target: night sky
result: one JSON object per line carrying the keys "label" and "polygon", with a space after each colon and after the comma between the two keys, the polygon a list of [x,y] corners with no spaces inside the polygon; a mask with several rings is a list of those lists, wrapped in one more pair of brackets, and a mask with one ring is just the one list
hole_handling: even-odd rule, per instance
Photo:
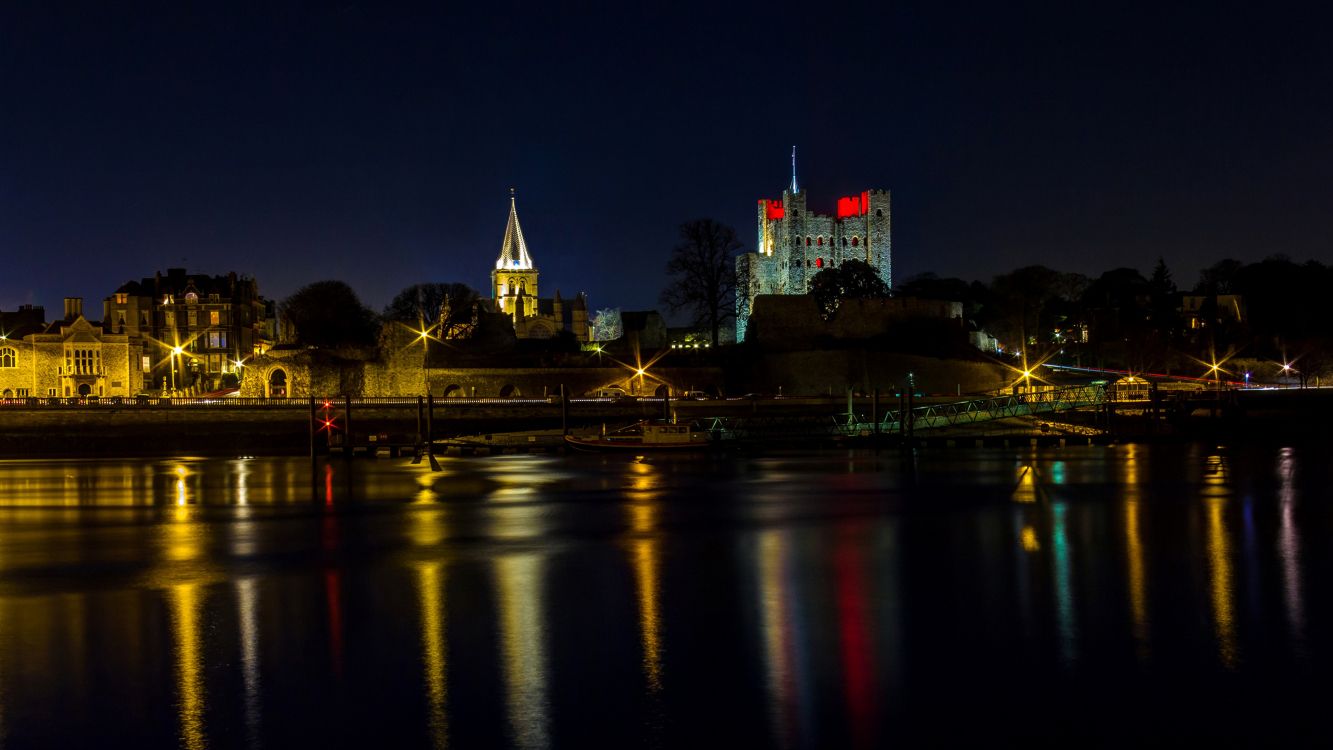
{"label": "night sky", "polygon": [[92,318],[117,285],[171,267],[254,275],[264,295],[278,300],[313,280],[343,279],[377,311],[402,287],[422,281],[463,281],[486,293],[502,237],[511,185],[544,295],[586,291],[594,308],[655,309],[679,222],[708,215],[733,225],[749,250],[755,242],[755,200],[779,195],[789,179],[789,148],[798,146],[800,181],[813,206],[830,212],[837,196],[877,187],[894,191],[894,280],[927,271],[979,280],[1033,262],[1091,274],[1127,264],[1148,272],[1160,254],[1183,287],[1194,284],[1200,268],[1226,256],[1251,261],[1276,253],[1333,263],[1333,50],[1326,21],[1297,6],[1258,4],[995,3],[856,6],[806,2],[804,16],[776,4],[711,8],[659,3],[641,8],[485,3],[446,10],[349,1],[337,3],[0,3],[0,310],[35,302],[58,318],[62,296],[83,296]]}

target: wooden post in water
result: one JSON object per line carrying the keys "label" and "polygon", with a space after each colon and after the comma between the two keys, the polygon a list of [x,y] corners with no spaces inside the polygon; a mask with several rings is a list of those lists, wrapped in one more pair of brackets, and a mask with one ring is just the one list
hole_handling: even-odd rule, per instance
{"label": "wooden post in water", "polygon": [[350,396],[344,396],[344,403],[345,410],[344,415],[344,453],[345,459],[349,462],[351,461],[353,448],[352,431],[352,405]]}
{"label": "wooden post in water", "polygon": [[426,451],[430,466],[433,471],[440,471],[441,469],[433,451],[433,415],[434,405],[433,396],[428,393],[426,397]]}
{"label": "wooden post in water", "polygon": [[312,467],[316,464],[316,438],[317,428],[316,405],[316,400],[312,395],[309,399],[309,451]]}
{"label": "wooden post in water", "polygon": [[672,422],[670,405],[671,391],[670,386],[664,386],[666,389],[663,399],[663,420],[666,422]]}
{"label": "wooden post in water", "polygon": [[417,464],[421,461],[422,455],[425,449],[423,442],[424,398],[418,395],[417,400],[416,425],[415,454],[412,463]]}
{"label": "wooden post in water", "polygon": [[872,403],[871,403],[873,427],[873,434],[877,436],[880,434],[879,399],[881,390],[877,387],[872,390]]}
{"label": "wooden post in water", "polygon": [[561,413],[562,435],[569,435],[568,420],[569,413],[568,404],[568,397],[566,385],[562,383],[559,387],[559,395],[561,406]]}

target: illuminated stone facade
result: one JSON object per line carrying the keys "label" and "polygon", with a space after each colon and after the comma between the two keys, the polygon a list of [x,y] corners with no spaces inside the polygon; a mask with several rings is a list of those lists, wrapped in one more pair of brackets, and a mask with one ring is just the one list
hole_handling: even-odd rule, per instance
{"label": "illuminated stone facade", "polygon": [[511,190],[511,203],[501,251],[492,274],[492,299],[496,311],[510,316],[516,336],[520,338],[551,338],[560,330],[569,330],[579,342],[590,340],[586,300],[581,293],[567,304],[557,291],[552,299],[540,299],[538,292],[538,272],[528,251],[516,212],[515,199]]}
{"label": "illuminated stone facade", "polygon": [[736,339],[743,342],[755,297],[762,294],[797,295],[808,293],[809,280],[823,268],[837,267],[847,260],[862,260],[877,270],[887,286],[892,287],[891,222],[891,204],[889,190],[868,190],[857,195],[838,198],[834,214],[813,213],[808,209],[806,191],[799,191],[794,172],[792,182],[779,200],[759,199],[757,213],[758,225],[756,251],[740,255],[736,261],[737,284],[736,297]]}
{"label": "illuminated stone facade", "polygon": [[[256,280],[233,273],[226,276],[193,275],[180,268],[123,285],[103,303],[104,322],[109,331],[144,337],[151,367],[148,388],[203,392],[221,389],[225,374],[238,374],[239,364],[271,347],[274,333],[270,306],[259,294]],[[182,350],[173,357],[176,346]]]}
{"label": "illuminated stone facade", "polygon": [[120,333],[109,333],[99,325],[87,321],[81,314],[81,300],[72,298],[66,301],[66,319],[46,326],[39,332],[30,333],[19,339],[8,337],[0,338],[0,399],[50,397],[125,397],[137,395],[143,390],[144,380],[143,346],[139,337]]}

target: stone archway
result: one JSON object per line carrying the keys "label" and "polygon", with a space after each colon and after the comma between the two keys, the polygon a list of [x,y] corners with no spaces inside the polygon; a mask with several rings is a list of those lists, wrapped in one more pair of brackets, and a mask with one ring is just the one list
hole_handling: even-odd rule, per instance
{"label": "stone archway", "polygon": [[522,396],[522,394],[518,387],[512,384],[506,384],[499,390],[499,398],[518,398]]}
{"label": "stone archway", "polygon": [[283,398],[288,397],[289,391],[289,387],[287,373],[281,368],[275,368],[269,373],[265,383],[265,397],[272,398]]}
{"label": "stone archway", "polygon": [[443,398],[460,398],[466,395],[463,389],[458,384],[450,384],[443,390]]}
{"label": "stone archway", "polygon": [[8,399],[13,398],[13,391],[7,387],[1,394],[0,392],[0,398]]}
{"label": "stone archway", "polygon": [[670,394],[670,386],[663,384],[657,387],[654,392],[654,396],[660,398],[667,398]]}
{"label": "stone archway", "polygon": [[77,388],[77,394],[81,397],[86,397],[91,395],[92,389],[90,385],[86,383],[80,383]]}

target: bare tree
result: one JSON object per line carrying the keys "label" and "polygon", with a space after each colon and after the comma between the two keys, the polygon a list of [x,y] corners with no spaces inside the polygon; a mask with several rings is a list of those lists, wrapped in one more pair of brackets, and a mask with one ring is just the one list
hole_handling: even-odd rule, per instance
{"label": "bare tree", "polygon": [[713,346],[719,345],[719,330],[727,319],[735,317],[734,300],[736,286],[735,258],[742,246],[733,229],[710,219],[698,219],[680,225],[680,243],[674,248],[666,269],[671,282],[662,293],[661,300],[673,313],[683,310],[692,311],[694,326],[705,326],[710,330]]}

